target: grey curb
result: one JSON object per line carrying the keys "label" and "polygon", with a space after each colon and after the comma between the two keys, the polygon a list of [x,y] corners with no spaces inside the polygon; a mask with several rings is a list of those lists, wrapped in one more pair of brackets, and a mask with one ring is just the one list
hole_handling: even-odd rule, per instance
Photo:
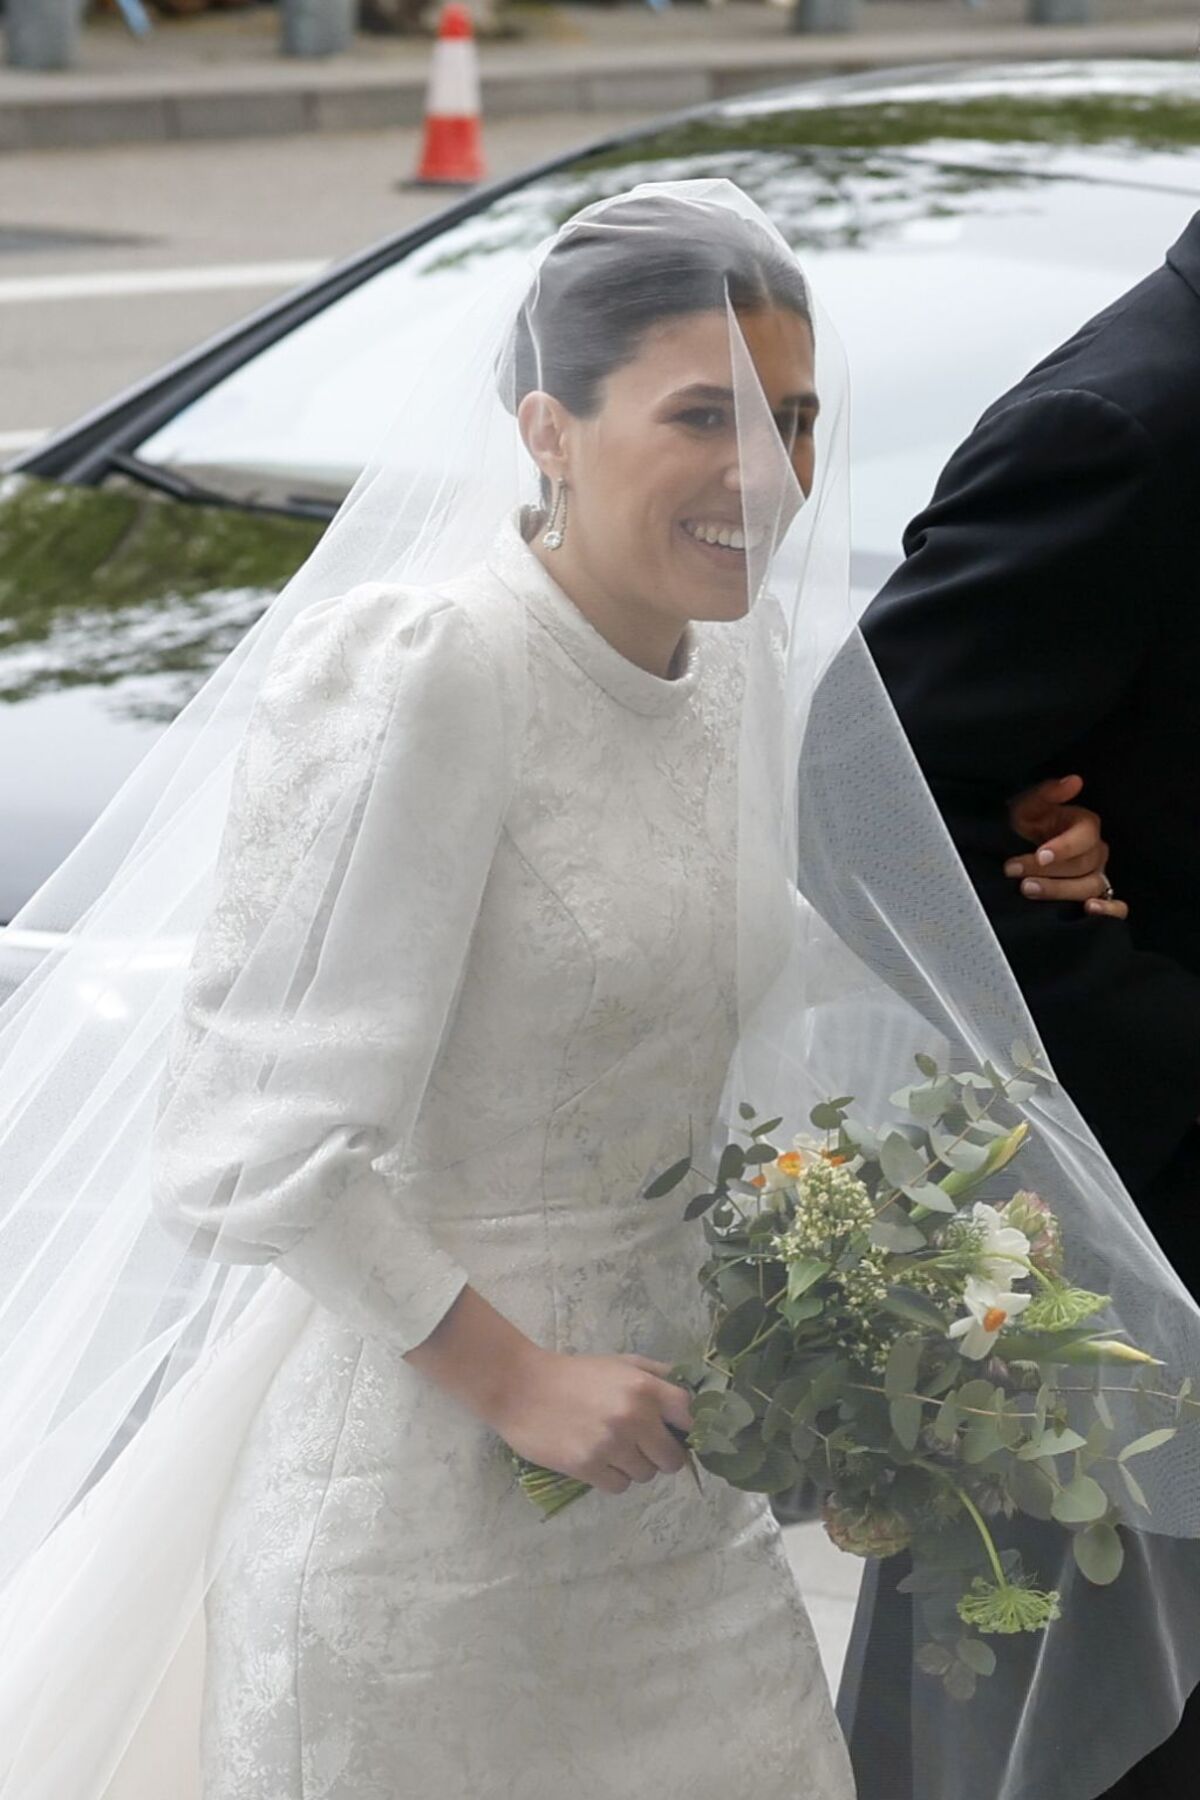
{"label": "grey curb", "polygon": [[[650,116],[802,80],[885,67],[943,62],[1109,57],[1196,57],[1198,32],[1194,23],[1165,21],[1133,27],[1042,28],[970,35],[920,33],[797,40],[782,33],[777,43],[746,48],[696,45],[700,54],[658,62],[643,55],[590,57],[580,65],[533,51],[518,70],[489,69],[484,55],[482,86],[484,119],[555,112],[604,113],[627,109]],[[279,64],[265,80],[258,71],[227,71],[219,81],[172,77],[157,90],[135,78],[90,78],[78,72],[0,79],[0,152],[119,143],[242,138],[303,132],[374,130],[415,125],[424,116],[425,72],[344,68],[333,62]]]}

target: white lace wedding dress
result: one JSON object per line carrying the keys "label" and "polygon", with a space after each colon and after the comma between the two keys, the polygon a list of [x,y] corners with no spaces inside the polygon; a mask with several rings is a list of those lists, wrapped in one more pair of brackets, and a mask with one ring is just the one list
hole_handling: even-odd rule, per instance
{"label": "white lace wedding dress", "polygon": [[[690,628],[682,673],[666,681],[630,663],[592,629],[524,545],[515,522],[505,525],[480,580],[504,583],[528,609],[530,695],[525,763],[490,875],[461,990],[404,1167],[382,1163],[298,1236],[293,1214],[316,1212],[331,1153],[321,1144],[279,1202],[231,1223],[251,1254],[274,1257],[321,1302],[274,1380],[241,1455],[229,1504],[235,1546],[212,1588],[202,1742],[205,1800],[850,1800],[854,1788],[810,1623],[767,1500],[682,1471],[612,1496],[592,1493],[546,1523],[516,1488],[505,1445],[401,1356],[426,1336],[467,1280],[536,1342],[563,1352],[635,1351],[669,1360],[697,1348],[706,1327],[696,1270],[705,1253],[700,1224],[682,1220],[689,1187],[648,1202],[642,1189],[712,1117],[735,1032],[733,692],[737,629]],[[459,622],[442,602],[424,703],[445,705],[454,680]],[[388,628],[378,593],[338,626],[369,637]],[[273,853],[265,840],[231,879],[251,883]],[[453,767],[430,760],[432,800],[456,778]],[[233,917],[253,893],[223,893],[218,905]],[[402,904],[419,905],[420,888],[407,881]]]}

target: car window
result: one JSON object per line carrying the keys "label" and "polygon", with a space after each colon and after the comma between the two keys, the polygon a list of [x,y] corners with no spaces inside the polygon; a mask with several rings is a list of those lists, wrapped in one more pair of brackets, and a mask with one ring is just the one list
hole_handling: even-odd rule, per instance
{"label": "car window", "polygon": [[418,365],[456,328],[469,333],[472,298],[581,206],[643,180],[725,175],[738,182],[765,208],[799,253],[848,351],[854,408],[855,533],[860,583],[874,585],[897,559],[902,526],[927,498],[944,459],[986,405],[1089,316],[1156,264],[1192,215],[1200,188],[1200,127],[1193,78],[1178,70],[1117,73],[1106,86],[1072,84],[1069,72],[1032,79],[961,78],[957,86],[899,79],[893,93],[867,90],[835,101],[751,98],[578,161],[500,198],[334,303],[223,380],[143,443],[138,454],[236,496],[285,503],[291,495],[342,499],[389,422],[405,368]]}

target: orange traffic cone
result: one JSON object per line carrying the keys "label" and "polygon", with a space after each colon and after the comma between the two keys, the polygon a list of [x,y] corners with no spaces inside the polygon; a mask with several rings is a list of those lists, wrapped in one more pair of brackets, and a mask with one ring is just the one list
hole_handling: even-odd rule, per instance
{"label": "orange traffic cone", "polygon": [[477,51],[471,14],[465,5],[452,0],[443,8],[432,60],[422,151],[415,182],[420,185],[471,185],[482,179],[485,172],[482,148],[480,88]]}

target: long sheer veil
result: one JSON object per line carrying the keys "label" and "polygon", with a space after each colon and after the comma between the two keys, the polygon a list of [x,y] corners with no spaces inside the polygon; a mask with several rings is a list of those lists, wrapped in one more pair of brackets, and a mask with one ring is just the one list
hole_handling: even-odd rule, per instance
{"label": "long sheer veil", "polygon": [[[5,1800],[133,1800],[185,1792],[196,1771],[195,1700],[203,1675],[203,1597],[223,1554],[224,1500],[245,1431],[319,1297],[224,1228],[264,1191],[284,1191],[308,1141],[328,1155],[328,1206],[404,1152],[456,1000],[494,849],[519,773],[527,716],[525,627],[520,607],[478,603],[462,576],[481,558],[500,520],[542,496],[513,415],[514,320],[525,317],[537,359],[537,294],[549,256],[571,243],[586,278],[588,248],[622,232],[723,238],[802,283],[783,239],[738,189],[719,181],[651,184],[577,214],[534,257],[446,319],[442,349],[396,385],[395,425],[311,558],[169,730],[17,924],[68,932],[66,950],[31,973],[0,1011],[0,1788]],[[834,328],[808,291],[820,401],[812,492],[802,493],[730,300],[726,317],[747,549],[739,713],[738,944],[740,1040],[714,1136],[727,1134],[743,1099],[801,1129],[814,1102],[853,1091],[861,1115],[883,1119],[916,1051],[955,1067],[1009,1064],[1013,1041],[1038,1042],[1024,1004],[956,857],[862,642],[849,599],[849,387]],[[1168,1733],[1200,1671],[1200,1484],[1194,1440],[1185,1430],[1144,1465],[1148,1515],[1101,1475],[1135,1550],[1112,1591],[1085,1592],[1062,1541],[1063,1618],[991,1689],[985,1705],[956,1705],[936,1682],[915,1678],[916,1791],[929,1800],[1088,1800]],[[1040,1088],[1021,1103],[1034,1131],[1020,1173],[1059,1213],[1076,1280],[1112,1297],[1111,1321],[1180,1376],[1200,1370],[1200,1316],[1066,1095]],[[404,756],[405,695],[443,602],[463,617],[464,693],[485,756],[452,867],[427,862],[413,760]],[[179,949],[213,937],[232,858],[254,855],[256,813],[286,797],[303,826],[261,912],[230,938],[224,990],[198,997]],[[321,757],[319,686],[304,688],[309,646],[371,607],[386,611],[388,655],[355,673],[354,754],[333,768]],[[299,695],[310,704],[315,736],[300,768],[251,765],[248,726]],[[410,943],[402,907],[382,933],[370,902],[384,868],[444,885],[436,934]],[[191,1206],[189,1234],[165,1224],[157,1201],[182,1146],[210,1145],[211,1189]],[[396,999],[387,1028],[349,1029],[381,982]],[[427,1026],[414,1042],[405,1003],[418,988]],[[1132,1418],[1134,1399],[1115,1394],[1113,1411]],[[322,1221],[297,1215],[296,1242]]]}

